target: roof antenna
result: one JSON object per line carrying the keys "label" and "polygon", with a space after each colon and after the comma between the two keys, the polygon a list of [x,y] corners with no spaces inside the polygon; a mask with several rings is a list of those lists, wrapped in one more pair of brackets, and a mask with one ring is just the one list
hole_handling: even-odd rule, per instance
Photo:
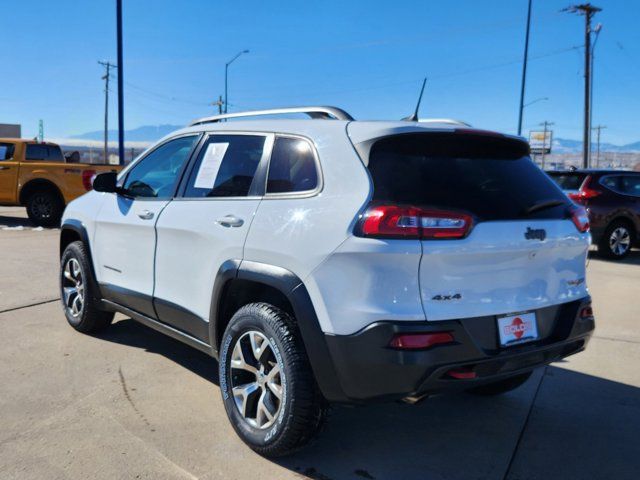
{"label": "roof antenna", "polygon": [[426,84],[427,78],[425,77],[423,81],[422,87],[414,113],[410,116],[402,119],[404,121],[418,121],[418,114],[421,102]]}

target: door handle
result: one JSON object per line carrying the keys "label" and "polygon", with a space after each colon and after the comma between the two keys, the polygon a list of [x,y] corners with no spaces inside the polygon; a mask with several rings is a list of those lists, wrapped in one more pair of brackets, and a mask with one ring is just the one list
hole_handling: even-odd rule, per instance
{"label": "door handle", "polygon": [[221,226],[228,227],[239,227],[243,225],[244,224],[244,220],[233,215],[226,215],[226,216],[222,218],[217,220],[216,223],[220,224]]}
{"label": "door handle", "polygon": [[0,166],[0,170],[7,170],[11,168],[7,166]]}
{"label": "door handle", "polygon": [[139,218],[143,219],[144,220],[149,220],[153,218],[154,217],[154,213],[148,210],[142,210],[142,211],[138,213]]}

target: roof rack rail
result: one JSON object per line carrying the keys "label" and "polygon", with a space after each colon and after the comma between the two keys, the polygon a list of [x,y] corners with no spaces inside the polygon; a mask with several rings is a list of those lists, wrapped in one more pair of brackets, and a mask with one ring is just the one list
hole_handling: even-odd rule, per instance
{"label": "roof rack rail", "polygon": [[350,121],[355,120],[352,116],[340,108],[328,106],[313,106],[309,107],[294,107],[270,109],[230,113],[212,116],[199,119],[193,122],[188,126],[194,126],[209,123],[214,123],[225,119],[249,117],[255,116],[276,115],[295,113],[307,114],[311,119],[330,119]]}

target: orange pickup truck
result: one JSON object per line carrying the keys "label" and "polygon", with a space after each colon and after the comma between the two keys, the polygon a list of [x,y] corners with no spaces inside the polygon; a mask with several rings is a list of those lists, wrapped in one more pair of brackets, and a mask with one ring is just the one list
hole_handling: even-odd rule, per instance
{"label": "orange pickup truck", "polygon": [[67,203],[91,189],[92,176],[107,171],[118,171],[123,167],[112,165],[102,165],[75,163],[68,162],[59,145],[51,143],[41,143],[31,140],[0,138],[0,205],[5,206],[25,205],[30,219],[36,224],[43,226],[57,226]]}

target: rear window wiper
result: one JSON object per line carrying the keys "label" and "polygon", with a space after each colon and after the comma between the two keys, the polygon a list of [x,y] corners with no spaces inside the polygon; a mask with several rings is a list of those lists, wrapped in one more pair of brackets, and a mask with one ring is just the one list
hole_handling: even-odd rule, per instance
{"label": "rear window wiper", "polygon": [[523,212],[526,215],[542,210],[562,205],[566,203],[565,201],[554,199],[550,200],[545,200],[535,203],[530,206],[525,208]]}

